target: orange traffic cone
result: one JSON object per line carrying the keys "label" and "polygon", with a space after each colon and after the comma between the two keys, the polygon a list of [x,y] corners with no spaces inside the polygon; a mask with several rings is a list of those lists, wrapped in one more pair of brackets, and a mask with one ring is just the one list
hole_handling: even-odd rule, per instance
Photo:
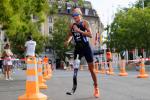
{"label": "orange traffic cone", "polygon": [[101,63],[101,68],[100,72],[101,74],[105,74],[106,72],[104,65],[104,63]]}
{"label": "orange traffic cone", "polygon": [[48,64],[47,67],[47,77],[50,79],[52,77],[51,64]]}
{"label": "orange traffic cone", "polygon": [[109,68],[107,72],[108,75],[114,75],[114,72],[112,67],[111,62],[107,62],[109,63]]}
{"label": "orange traffic cone", "polygon": [[140,71],[139,69],[140,73],[137,77],[138,78],[148,78],[148,74],[146,74],[145,69],[144,59],[142,58],[140,66]]}
{"label": "orange traffic cone", "polygon": [[83,71],[83,65],[80,65],[80,70]]}
{"label": "orange traffic cone", "polygon": [[48,64],[46,63],[44,63],[44,73],[43,78],[47,80],[51,78],[48,76],[48,68],[47,70],[48,66],[47,68]]}
{"label": "orange traffic cone", "polygon": [[96,63],[95,64],[95,72],[98,73],[99,73],[99,70],[98,65],[100,64]]}
{"label": "orange traffic cone", "polygon": [[48,69],[49,67],[49,75],[51,79],[52,76],[52,65],[50,63]]}
{"label": "orange traffic cone", "polygon": [[100,72],[101,74],[105,74],[106,73],[105,69],[104,64],[101,64],[101,68]]}
{"label": "orange traffic cone", "polygon": [[27,73],[26,88],[26,93],[23,95],[18,97],[18,100],[47,100],[47,96],[39,92],[39,87],[37,73],[37,68],[36,64],[37,66],[36,58],[34,57],[28,57],[26,63],[27,61],[27,68],[26,75]]}
{"label": "orange traffic cone", "polygon": [[40,89],[47,89],[48,87],[43,81],[42,68],[42,62],[39,58],[38,65],[38,74],[39,86]]}
{"label": "orange traffic cone", "polygon": [[127,74],[125,67],[126,66],[125,62],[126,64],[125,60],[121,60],[121,63],[119,76],[128,76],[128,72]]}

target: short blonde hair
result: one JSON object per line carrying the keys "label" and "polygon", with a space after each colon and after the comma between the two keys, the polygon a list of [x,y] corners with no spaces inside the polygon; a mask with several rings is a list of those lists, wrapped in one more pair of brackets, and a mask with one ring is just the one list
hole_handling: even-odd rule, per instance
{"label": "short blonde hair", "polygon": [[73,13],[77,13],[81,15],[82,17],[82,12],[80,8],[75,8],[73,11]]}

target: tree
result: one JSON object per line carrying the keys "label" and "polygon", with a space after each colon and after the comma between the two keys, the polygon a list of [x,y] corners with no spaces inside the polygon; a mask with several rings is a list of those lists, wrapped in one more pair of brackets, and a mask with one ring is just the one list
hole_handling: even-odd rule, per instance
{"label": "tree", "polygon": [[[135,5],[135,7],[139,8],[143,8],[143,1],[142,0],[138,0]],[[144,0],[144,7],[150,7],[150,0]]]}
{"label": "tree", "polygon": [[120,50],[128,49],[128,50],[137,48],[141,49],[142,48],[146,49],[148,52],[150,49],[150,29],[149,31],[150,25],[150,9],[148,8],[143,9],[135,8],[131,8],[126,11],[122,10],[117,13],[115,18],[112,24],[111,25],[110,42],[107,43],[109,43],[111,47],[117,48],[120,52]]}
{"label": "tree", "polygon": [[57,55],[60,59],[64,60],[64,56],[66,51],[71,50],[72,50],[72,46],[67,47],[69,48],[64,48],[64,44],[65,38],[67,34],[69,29],[70,19],[66,16],[60,16],[62,17],[57,17],[55,22],[54,25],[54,30],[52,34],[52,38],[50,40],[50,44],[51,46],[55,51]]}
{"label": "tree", "polygon": [[[43,44],[46,38],[45,36],[42,36],[39,30],[40,27],[42,22],[44,22],[44,21],[47,16],[49,12],[49,5],[48,0],[11,0],[0,0],[0,24],[4,27],[1,29],[5,30],[6,34],[8,37],[12,45],[13,49],[13,51],[17,54],[21,55],[22,57],[23,52],[24,52],[22,48],[23,47],[25,42],[28,35],[32,35],[28,33],[32,33],[34,40],[37,41],[37,48],[36,48],[38,53],[40,53],[41,52],[43,48],[42,44]],[[35,16],[37,17],[36,21],[33,21],[33,17]]]}

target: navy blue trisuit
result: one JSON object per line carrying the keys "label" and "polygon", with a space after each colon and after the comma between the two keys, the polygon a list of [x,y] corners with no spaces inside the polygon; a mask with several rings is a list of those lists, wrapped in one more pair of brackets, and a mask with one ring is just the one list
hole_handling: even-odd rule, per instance
{"label": "navy blue trisuit", "polygon": [[84,56],[87,62],[88,63],[92,63],[93,61],[93,55],[89,42],[87,38],[87,36],[86,36],[81,33],[75,32],[73,28],[74,25],[76,25],[80,30],[85,32],[86,30],[83,25],[83,21],[82,21],[78,24],[74,23],[71,30],[75,43],[74,58],[74,60],[77,56],[78,53],[79,55],[79,56],[80,61],[83,56]]}

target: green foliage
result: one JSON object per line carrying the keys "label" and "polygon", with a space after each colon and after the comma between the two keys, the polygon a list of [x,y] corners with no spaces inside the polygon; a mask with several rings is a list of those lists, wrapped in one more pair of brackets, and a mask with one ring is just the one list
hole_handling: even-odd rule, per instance
{"label": "green foliage", "polygon": [[[140,8],[142,8],[143,6],[142,0],[138,0],[135,5],[135,7]],[[150,7],[150,0],[144,0],[144,7],[145,7]]]}
{"label": "green foliage", "polygon": [[119,51],[122,50],[126,49],[131,50],[129,49],[140,48],[138,49],[144,48],[148,50],[150,49],[150,29],[150,9],[148,8],[143,9],[135,8],[131,8],[126,11],[122,10],[117,13],[115,18],[112,24],[111,23],[110,41],[108,41],[111,47],[117,48]]}
{"label": "green foliage", "polygon": [[60,16],[62,17],[57,17],[55,22],[54,25],[54,30],[52,34],[52,37],[50,41],[51,46],[55,51],[56,52],[58,57],[62,59],[64,59],[64,56],[65,52],[72,49],[72,48],[70,45],[68,48],[64,48],[64,44],[65,38],[68,32],[69,28],[70,21],[68,17],[66,16]]}
{"label": "green foliage", "polygon": [[[78,5],[81,6],[83,6],[84,0],[76,0]],[[73,0],[67,0],[65,1],[71,2],[75,1]]]}
{"label": "green foliage", "polygon": [[[43,49],[43,45],[42,45],[44,42],[46,37],[41,35],[40,31],[39,33],[39,28],[42,22],[44,22],[49,12],[49,5],[48,0],[0,0],[0,23],[3,27],[3,30],[5,30],[8,37],[12,45],[13,49],[13,51],[21,56],[23,56],[22,55],[24,51],[23,49],[27,36],[32,34],[28,34],[31,33],[32,33],[34,39],[37,43],[38,44],[36,49],[39,54]],[[37,20],[33,22],[32,17],[32,16],[36,16],[38,18]]]}

